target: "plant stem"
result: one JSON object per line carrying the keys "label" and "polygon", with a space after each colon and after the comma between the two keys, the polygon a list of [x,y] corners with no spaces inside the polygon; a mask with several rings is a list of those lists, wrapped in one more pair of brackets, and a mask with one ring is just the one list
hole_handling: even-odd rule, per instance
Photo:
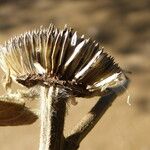
{"label": "plant stem", "polygon": [[94,127],[97,123],[102,117],[108,109],[112,104],[117,97],[118,96],[124,92],[125,92],[126,88],[127,88],[129,83],[129,79],[127,78],[126,78],[116,86],[108,90],[107,89],[107,94],[101,97],[98,101],[92,108],[86,116],[82,118],[80,122],[76,125],[69,135],[66,137],[64,146],[64,150],[77,150],[79,147],[81,142],[88,134]]}
{"label": "plant stem", "polygon": [[39,150],[62,150],[63,146],[64,138],[63,133],[64,125],[64,121],[66,109],[66,100],[68,99],[68,95],[64,89],[56,86],[54,85],[55,86],[47,87],[41,87],[41,124],[40,143]]}
{"label": "plant stem", "polygon": [[80,142],[84,139],[86,135],[90,132],[101,118],[105,113],[106,111],[111,105],[115,99],[116,97],[115,93],[109,93],[107,96],[101,97],[95,105],[89,112],[86,116],[82,118],[82,119],[74,128],[71,132],[69,136],[66,138],[65,145],[65,149],[70,150],[77,150],[79,147]]}

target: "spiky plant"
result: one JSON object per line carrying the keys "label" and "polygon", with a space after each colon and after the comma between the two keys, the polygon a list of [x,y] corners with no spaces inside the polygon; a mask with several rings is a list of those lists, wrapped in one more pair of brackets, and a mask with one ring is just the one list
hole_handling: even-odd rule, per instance
{"label": "spiky plant", "polygon": [[[13,38],[0,47],[0,65],[6,75],[6,79],[5,86],[7,90],[11,88],[12,81],[16,82],[28,88],[32,88],[36,89],[40,85],[39,93],[39,97],[41,104],[40,113],[41,123],[40,150],[55,150],[70,149],[67,143],[71,140],[64,137],[63,133],[66,108],[66,104],[69,99],[74,103],[76,102],[75,97],[82,97],[105,96],[108,92],[108,88],[112,88],[115,89],[122,81],[126,81],[126,77],[120,67],[115,63],[113,58],[107,55],[99,45],[99,44],[90,39],[85,39],[84,36],[79,36],[70,28],[65,27],[63,30],[59,30],[51,24],[49,28],[40,28],[39,30],[35,30],[31,32],[27,32],[22,35]],[[75,150],[79,145],[79,140],[77,145],[73,146]],[[93,125],[91,126],[89,121],[90,129]],[[4,96],[7,100],[8,97]]]}

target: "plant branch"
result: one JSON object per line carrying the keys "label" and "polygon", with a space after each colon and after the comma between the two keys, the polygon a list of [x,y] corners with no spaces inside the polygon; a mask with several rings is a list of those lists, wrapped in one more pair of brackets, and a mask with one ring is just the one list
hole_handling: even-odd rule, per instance
{"label": "plant branch", "polygon": [[130,80],[126,79],[125,80],[121,82],[121,84],[113,88],[108,90],[107,95],[101,97],[95,105],[89,112],[74,128],[66,139],[65,142],[65,146],[64,150],[77,150],[79,147],[80,143],[85,137],[93,128],[101,118],[109,107],[110,107],[113,102],[119,94],[123,93],[128,85],[129,81]]}

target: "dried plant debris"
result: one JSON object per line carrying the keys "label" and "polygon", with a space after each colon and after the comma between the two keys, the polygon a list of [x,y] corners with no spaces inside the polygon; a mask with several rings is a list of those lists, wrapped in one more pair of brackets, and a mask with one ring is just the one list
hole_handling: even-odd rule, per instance
{"label": "dried plant debris", "polygon": [[[31,124],[37,120],[38,118],[37,110],[31,109],[25,105],[25,101],[27,96],[25,92],[25,95],[21,95],[21,93],[20,92],[16,92],[14,93],[10,93],[6,95],[1,96],[0,99],[0,126],[10,126],[24,125]],[[33,98],[35,98],[34,96]]]}
{"label": "dried plant debris", "polygon": [[48,86],[55,84],[62,87],[66,88],[72,92],[72,95],[79,97],[86,97],[97,94],[101,95],[106,88],[117,84],[122,77],[123,73],[122,71],[114,61],[112,57],[108,56],[99,45],[100,44],[90,39],[85,39],[82,35],[81,37],[72,29],[65,26],[63,30],[57,29],[52,23],[47,29],[42,27],[38,30],[27,32],[19,36],[13,38],[0,47],[0,65],[5,73],[6,75],[6,87],[10,87],[11,83],[10,81],[14,81],[23,85],[29,88],[34,86],[38,84]]}

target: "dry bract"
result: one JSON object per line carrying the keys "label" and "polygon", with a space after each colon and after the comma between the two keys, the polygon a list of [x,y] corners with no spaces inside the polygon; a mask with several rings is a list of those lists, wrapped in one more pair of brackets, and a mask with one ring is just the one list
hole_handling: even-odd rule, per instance
{"label": "dry bract", "polygon": [[[24,34],[13,38],[0,48],[0,64],[7,77],[9,77],[18,82],[28,87],[31,87],[37,84],[49,85],[56,84],[64,86],[72,91],[75,96],[88,96],[93,95],[93,92],[99,90],[99,95],[101,94],[101,90],[105,89],[111,85],[116,84],[122,72],[118,65],[114,63],[114,58],[110,57],[100,48],[98,43],[89,39],[85,39],[77,35],[77,33],[72,30],[65,27],[63,30],[59,30],[52,25],[50,27],[45,29],[41,27],[39,30],[35,30],[31,32],[27,32]],[[78,92],[80,88],[82,92]]]}

